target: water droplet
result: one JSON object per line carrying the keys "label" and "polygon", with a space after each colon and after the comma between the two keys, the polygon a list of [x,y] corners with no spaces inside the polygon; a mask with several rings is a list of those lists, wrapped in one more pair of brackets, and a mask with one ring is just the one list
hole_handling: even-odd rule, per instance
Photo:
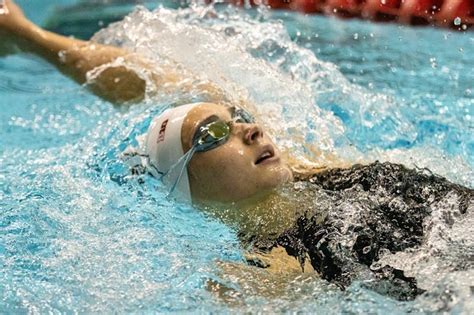
{"label": "water droplet", "polygon": [[359,34],[358,33],[354,33],[353,38],[355,39],[353,40],[358,40],[359,36]]}
{"label": "water droplet", "polygon": [[4,3],[2,2],[4,1],[0,2],[0,15],[7,14],[9,13],[8,9]]}
{"label": "water droplet", "polygon": [[371,250],[371,246],[367,246],[362,249],[363,254],[368,254]]}
{"label": "water droplet", "polygon": [[382,264],[379,262],[374,262],[370,267],[370,269],[374,271],[378,270],[382,268]]}
{"label": "water droplet", "polygon": [[66,52],[62,50],[58,52],[58,56],[61,63],[65,63],[66,61]]}
{"label": "water droplet", "polygon": [[465,24],[464,24],[460,27],[464,30],[468,29],[467,28],[467,25]]}
{"label": "water droplet", "polygon": [[304,190],[306,185],[304,184],[306,183],[301,182],[298,182],[294,183],[294,189],[298,191],[300,191]]}
{"label": "water droplet", "polygon": [[454,25],[458,26],[461,25],[461,18],[460,17],[456,17],[454,20]]}

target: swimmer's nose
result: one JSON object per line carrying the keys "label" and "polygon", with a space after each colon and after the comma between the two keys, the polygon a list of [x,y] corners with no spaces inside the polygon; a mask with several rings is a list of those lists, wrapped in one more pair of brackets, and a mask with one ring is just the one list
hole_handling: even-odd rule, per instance
{"label": "swimmer's nose", "polygon": [[248,124],[245,129],[244,134],[244,143],[248,145],[250,145],[256,142],[260,139],[263,138],[263,131],[262,129],[259,125],[255,124]]}

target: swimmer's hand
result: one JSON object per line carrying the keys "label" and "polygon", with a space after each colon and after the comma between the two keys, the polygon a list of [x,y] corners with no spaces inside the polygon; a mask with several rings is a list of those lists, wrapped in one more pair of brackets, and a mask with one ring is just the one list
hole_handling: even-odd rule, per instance
{"label": "swimmer's hand", "polygon": [[0,57],[8,55],[20,51],[21,45],[21,36],[17,36],[18,32],[22,32],[29,22],[27,18],[24,15],[22,11],[13,1],[9,0],[0,0]]}

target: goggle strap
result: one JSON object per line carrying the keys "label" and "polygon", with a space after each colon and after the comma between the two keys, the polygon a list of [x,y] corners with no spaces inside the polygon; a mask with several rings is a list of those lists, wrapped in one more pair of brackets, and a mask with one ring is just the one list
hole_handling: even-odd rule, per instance
{"label": "goggle strap", "polygon": [[170,171],[176,167],[184,160],[183,166],[182,166],[179,174],[172,187],[171,188],[169,194],[168,192],[168,197],[170,197],[173,193],[175,189],[180,181],[185,170],[188,164],[196,150],[196,146],[193,146],[190,150],[183,155],[170,169],[164,176],[170,172]]}
{"label": "goggle strap", "polygon": [[178,159],[178,161],[171,166],[168,170],[164,172],[160,172],[161,177],[158,179],[163,180],[165,176],[169,175],[175,167],[176,167],[184,160],[186,156],[189,152],[189,151],[186,153]]}

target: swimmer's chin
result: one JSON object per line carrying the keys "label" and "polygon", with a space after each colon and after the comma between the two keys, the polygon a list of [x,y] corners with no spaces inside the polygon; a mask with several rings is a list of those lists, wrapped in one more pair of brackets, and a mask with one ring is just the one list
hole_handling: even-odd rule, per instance
{"label": "swimmer's chin", "polygon": [[289,182],[293,182],[294,178],[293,176],[293,172],[291,171],[289,167],[285,167],[286,172],[285,173],[283,180],[283,184],[285,184]]}
{"label": "swimmer's chin", "polygon": [[290,171],[284,181],[280,182],[279,185],[270,188],[262,189],[252,195],[237,199],[226,200],[224,201],[220,200],[216,200],[201,198],[193,198],[193,205],[199,208],[204,209],[225,209],[230,208],[239,209],[257,205],[262,203],[276,195],[279,195],[282,190],[289,186],[292,186],[293,177]]}
{"label": "swimmer's chin", "polygon": [[211,197],[199,197],[193,196],[193,204],[199,207],[205,207],[212,206],[210,207],[221,206],[247,206],[251,204],[256,204],[279,192],[283,186],[284,187],[293,182],[293,172],[287,166],[280,166],[276,172],[271,176],[273,180],[267,181],[254,193],[249,195],[232,198],[216,200]]}
{"label": "swimmer's chin", "polygon": [[236,199],[220,200],[215,200],[211,198],[197,198],[193,197],[193,205],[194,205],[200,208],[215,207],[229,207],[227,206],[237,207],[245,205],[254,204],[259,202],[265,199],[270,195],[271,195],[277,190],[275,187],[271,189],[263,189],[256,193],[252,195]]}
{"label": "swimmer's chin", "polygon": [[277,182],[273,183],[274,187],[269,187],[272,188],[277,188],[287,183],[292,182],[293,182],[293,173],[289,167],[285,165],[281,165],[275,170],[275,174],[274,176],[278,178]]}

